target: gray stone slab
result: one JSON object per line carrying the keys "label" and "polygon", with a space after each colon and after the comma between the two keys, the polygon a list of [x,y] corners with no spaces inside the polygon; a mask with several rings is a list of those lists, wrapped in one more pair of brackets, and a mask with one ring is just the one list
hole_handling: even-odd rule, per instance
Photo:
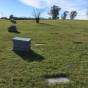
{"label": "gray stone slab", "polygon": [[12,19],[10,20],[11,22],[16,24],[16,20]]}
{"label": "gray stone slab", "polygon": [[26,46],[31,45],[31,41],[29,42],[23,42],[19,41],[17,42],[13,41],[13,45],[17,45],[20,46],[20,45],[24,46],[25,45]]}
{"label": "gray stone slab", "polygon": [[13,48],[25,49],[30,49],[30,47],[14,47],[13,45]]}
{"label": "gray stone slab", "polygon": [[19,41],[24,41],[28,42],[32,40],[29,38],[24,38],[20,37],[16,37],[12,39],[16,41],[18,40]]}
{"label": "gray stone slab", "polygon": [[19,47],[26,48],[30,48],[30,45],[18,45],[14,44],[13,47]]}
{"label": "gray stone slab", "polygon": [[49,84],[56,83],[64,83],[69,82],[71,81],[67,78],[65,77],[61,77],[57,78],[47,78],[46,80]]}
{"label": "gray stone slab", "polygon": [[16,26],[10,26],[9,28],[8,26],[8,31],[11,32],[17,32],[17,30]]}
{"label": "gray stone slab", "polygon": [[44,43],[39,43],[41,44],[35,44],[35,46],[41,46],[46,45],[46,43],[42,44]]}
{"label": "gray stone slab", "polygon": [[13,39],[13,44],[16,45],[26,45],[24,46],[29,45],[31,44],[31,39],[27,38],[16,37],[14,38]]}
{"label": "gray stone slab", "polygon": [[19,48],[13,47],[13,50],[16,51],[26,51],[26,52],[30,51],[30,49],[24,48]]}
{"label": "gray stone slab", "polygon": [[31,42],[27,42],[17,41],[19,42],[13,41],[13,45],[15,45],[22,46],[20,45],[25,46],[30,46],[31,44]]}
{"label": "gray stone slab", "polygon": [[16,37],[14,38],[13,39],[13,50],[18,51],[30,51],[31,45],[31,39],[29,38]]}

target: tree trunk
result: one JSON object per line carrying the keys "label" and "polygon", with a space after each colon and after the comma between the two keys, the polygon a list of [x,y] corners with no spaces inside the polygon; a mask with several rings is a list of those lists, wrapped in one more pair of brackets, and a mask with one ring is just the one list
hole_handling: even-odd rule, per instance
{"label": "tree trunk", "polygon": [[37,18],[36,19],[36,23],[39,23],[39,20],[41,19]]}

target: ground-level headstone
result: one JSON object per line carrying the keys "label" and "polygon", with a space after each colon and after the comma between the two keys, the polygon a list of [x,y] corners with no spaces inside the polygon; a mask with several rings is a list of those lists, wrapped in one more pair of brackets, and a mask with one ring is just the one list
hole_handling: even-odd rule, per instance
{"label": "ground-level headstone", "polygon": [[70,80],[66,77],[59,77],[57,78],[47,78],[46,80],[49,84],[56,83],[63,83],[70,82]]}
{"label": "ground-level headstone", "polygon": [[40,46],[47,45],[47,43],[36,43],[35,46]]}
{"label": "ground-level headstone", "polygon": [[26,52],[30,51],[31,45],[31,39],[29,38],[16,37],[14,38],[13,39],[13,50],[16,51],[28,51]]}

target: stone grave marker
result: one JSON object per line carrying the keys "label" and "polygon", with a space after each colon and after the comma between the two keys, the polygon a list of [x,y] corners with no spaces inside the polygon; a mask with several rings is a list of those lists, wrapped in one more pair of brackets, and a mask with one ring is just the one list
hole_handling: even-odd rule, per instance
{"label": "stone grave marker", "polygon": [[11,26],[9,27],[8,28],[8,32],[18,32],[16,26]]}
{"label": "stone grave marker", "polygon": [[16,37],[14,38],[13,39],[13,50],[16,51],[24,51],[29,52],[31,47],[31,39],[29,38]]}
{"label": "stone grave marker", "polygon": [[57,78],[47,78],[46,80],[49,84],[56,83],[63,83],[70,82],[70,80],[66,77],[59,77]]}
{"label": "stone grave marker", "polygon": [[15,24],[16,24],[16,20],[12,19],[10,21]]}
{"label": "stone grave marker", "polygon": [[35,46],[40,46],[47,45],[47,43],[36,43]]}

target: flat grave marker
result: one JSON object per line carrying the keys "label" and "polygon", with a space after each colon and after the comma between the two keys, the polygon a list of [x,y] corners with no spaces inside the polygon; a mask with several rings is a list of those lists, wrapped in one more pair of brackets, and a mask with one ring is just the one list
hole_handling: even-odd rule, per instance
{"label": "flat grave marker", "polygon": [[71,81],[66,77],[59,77],[57,78],[47,78],[46,81],[47,82],[50,84],[55,83],[66,83]]}
{"label": "flat grave marker", "polygon": [[40,46],[47,45],[47,43],[36,43],[35,46]]}

